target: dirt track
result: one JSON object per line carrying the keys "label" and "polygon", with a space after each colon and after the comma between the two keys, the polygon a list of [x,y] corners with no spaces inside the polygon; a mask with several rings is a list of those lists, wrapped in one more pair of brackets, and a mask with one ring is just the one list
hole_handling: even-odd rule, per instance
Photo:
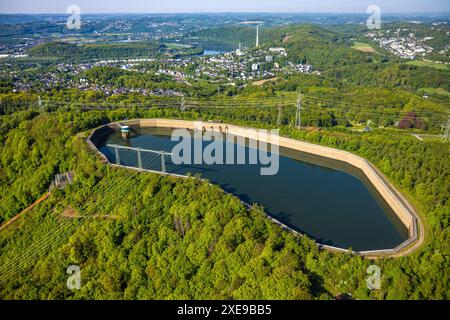
{"label": "dirt track", "polygon": [[17,220],[22,216],[32,209],[38,204],[46,199],[50,196],[50,192],[49,192],[37,200],[32,204],[26,208],[9,220],[0,226],[0,231],[4,230],[6,228]]}

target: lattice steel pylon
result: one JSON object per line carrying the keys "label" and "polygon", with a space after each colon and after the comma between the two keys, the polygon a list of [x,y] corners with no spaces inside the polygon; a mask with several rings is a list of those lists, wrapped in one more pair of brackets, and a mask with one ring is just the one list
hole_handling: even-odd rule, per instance
{"label": "lattice steel pylon", "polygon": [[180,111],[184,112],[186,108],[185,104],[185,100],[184,96],[182,96],[180,106]]}
{"label": "lattice steel pylon", "polygon": [[443,126],[442,127],[441,132],[443,132],[442,136],[445,141],[446,139],[446,141],[450,139],[450,115],[448,118],[447,124]]}
{"label": "lattice steel pylon", "polygon": [[280,127],[281,125],[282,112],[283,110],[281,109],[284,109],[280,106],[279,105],[278,110],[277,123],[277,127]]}
{"label": "lattice steel pylon", "polygon": [[302,97],[301,93],[299,93],[297,101],[297,109],[296,114],[295,127],[299,129],[301,128],[301,119],[302,101]]}
{"label": "lattice steel pylon", "polygon": [[42,101],[41,96],[38,96],[38,108],[40,113],[43,113],[44,111],[43,105]]}

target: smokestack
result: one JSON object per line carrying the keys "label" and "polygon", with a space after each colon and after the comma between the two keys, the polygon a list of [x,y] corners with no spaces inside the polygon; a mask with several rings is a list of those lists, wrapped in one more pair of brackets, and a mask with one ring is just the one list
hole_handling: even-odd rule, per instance
{"label": "smokestack", "polygon": [[257,28],[256,41],[256,47],[259,47],[259,27],[257,24]]}

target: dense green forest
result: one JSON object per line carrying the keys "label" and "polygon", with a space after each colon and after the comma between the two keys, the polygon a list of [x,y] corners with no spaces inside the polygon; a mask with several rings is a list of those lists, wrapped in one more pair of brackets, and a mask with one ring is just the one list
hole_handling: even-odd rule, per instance
{"label": "dense green forest", "polygon": [[[2,282],[0,294],[1,299],[89,299],[221,298],[240,299],[330,299],[340,293],[349,293],[357,299],[449,299],[449,212],[450,164],[448,160],[449,144],[437,142],[421,142],[414,138],[395,133],[361,133],[332,129],[316,131],[299,131],[287,125],[280,128],[283,135],[343,149],[365,156],[374,163],[398,186],[412,197],[426,225],[426,241],[420,250],[407,257],[376,260],[383,273],[381,290],[369,291],[365,284],[366,268],[373,262],[350,254],[332,253],[318,249],[314,242],[305,237],[297,237],[267,220],[261,208],[246,209],[237,198],[226,194],[217,187],[194,179],[187,180],[110,168],[100,162],[85,143],[86,131],[102,123],[125,118],[146,117],[172,117],[190,119],[221,120],[244,125],[271,127],[270,115],[255,109],[230,109],[225,110],[205,109],[200,112],[193,110],[182,113],[177,109],[122,109],[107,111],[37,113],[30,111],[21,111],[1,117],[2,162],[0,188],[3,219],[9,217],[44,193],[55,173],[73,169],[76,174],[75,182],[69,188],[54,191],[51,197],[37,207],[28,215],[0,234],[0,266],[14,260],[19,267],[14,276]],[[82,269],[82,290],[73,292],[66,289],[66,267],[77,263]],[[76,214],[65,216],[66,209],[73,209]]]}
{"label": "dense green forest", "polygon": [[[190,33],[185,36],[184,41],[188,42],[194,40],[200,39],[204,41],[216,41],[229,44],[236,47],[240,44],[243,46],[249,47],[255,44],[256,27],[247,27],[243,26],[239,27],[233,26],[226,27],[220,27],[202,30]],[[260,37],[261,35],[261,42],[265,42],[271,40],[264,30],[261,30]]]}
{"label": "dense green forest", "polygon": [[154,57],[164,46],[155,42],[129,43],[107,44],[97,44],[79,45],[67,43],[51,42],[42,44],[30,49],[29,54],[32,57],[57,57],[66,60],[79,60],[102,59],[114,58],[115,59],[137,57]]}
{"label": "dense green forest", "polygon": [[193,55],[200,54],[204,51],[200,48],[187,48],[175,50],[171,50],[161,43],[157,42],[112,43],[101,43],[80,45],[60,42],[49,42],[37,46],[30,49],[29,54],[30,58],[42,58],[55,57],[59,60],[66,61],[90,61],[98,59],[120,59],[143,58],[153,58],[162,56],[163,53],[172,54],[176,57],[180,57],[186,55]]}

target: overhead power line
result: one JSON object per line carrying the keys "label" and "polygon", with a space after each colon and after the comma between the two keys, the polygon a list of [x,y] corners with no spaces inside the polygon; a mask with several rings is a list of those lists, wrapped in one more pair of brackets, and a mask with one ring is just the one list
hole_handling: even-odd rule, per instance
{"label": "overhead power line", "polygon": [[[152,97],[150,100],[142,102],[84,102],[80,101],[70,102],[62,100],[50,99],[45,100],[46,103],[70,107],[93,108],[106,109],[130,107],[148,107],[179,108],[183,110],[201,108],[217,109],[222,108],[273,108],[278,111],[280,107],[296,107],[296,127],[298,123],[297,117],[301,120],[301,109],[298,110],[299,102],[301,108],[307,105],[306,111],[316,110],[334,112],[345,114],[352,113],[381,119],[400,120],[400,118],[408,115],[411,110],[392,110],[392,113],[385,107],[381,110],[374,109],[368,110],[368,106],[360,107],[347,102],[333,100],[307,95],[303,95],[307,100],[297,98],[297,104],[292,97],[273,97],[257,99],[253,98],[245,99],[213,99],[181,97]],[[427,118],[426,122],[430,124],[440,124],[447,119],[448,113],[442,112],[435,113],[431,111],[422,110],[420,111],[412,111],[418,118]],[[318,106],[319,103],[333,103],[333,107],[322,106]]]}

